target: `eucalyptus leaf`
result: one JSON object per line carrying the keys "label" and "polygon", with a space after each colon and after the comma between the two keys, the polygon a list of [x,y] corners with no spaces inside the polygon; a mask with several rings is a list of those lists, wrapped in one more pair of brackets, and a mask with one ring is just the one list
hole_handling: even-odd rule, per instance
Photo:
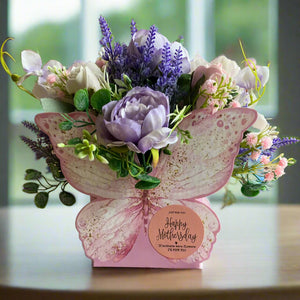
{"label": "eucalyptus leaf", "polygon": [[59,124],[59,128],[63,131],[67,131],[72,129],[73,125],[73,123],[69,121],[64,121]]}
{"label": "eucalyptus leaf", "polygon": [[60,100],[48,98],[42,98],[40,99],[42,107],[45,112],[51,112],[64,113],[68,113],[74,111],[74,107],[72,104],[64,102]]}
{"label": "eucalyptus leaf", "polygon": [[34,201],[35,205],[39,208],[45,208],[47,204],[49,196],[50,195],[46,192],[40,192],[38,193],[37,193],[34,199]]}
{"label": "eucalyptus leaf", "polygon": [[40,185],[34,182],[28,182],[24,184],[23,187],[23,192],[31,194],[37,193],[39,186]]}
{"label": "eucalyptus leaf", "polygon": [[68,206],[72,206],[76,201],[75,196],[72,194],[68,192],[64,191],[62,191],[59,195],[60,200],[64,205]]}
{"label": "eucalyptus leaf", "polygon": [[105,89],[101,89],[92,95],[91,100],[91,106],[96,110],[100,112],[102,111],[102,107],[111,101],[111,94],[109,90]]}
{"label": "eucalyptus leaf", "polygon": [[87,109],[89,105],[89,97],[87,89],[81,89],[77,91],[74,96],[74,104],[77,110],[82,111],[88,110]]}
{"label": "eucalyptus leaf", "polygon": [[26,172],[25,176],[25,180],[36,180],[40,178],[41,178],[42,174],[41,172],[33,169],[28,169],[24,172]]}

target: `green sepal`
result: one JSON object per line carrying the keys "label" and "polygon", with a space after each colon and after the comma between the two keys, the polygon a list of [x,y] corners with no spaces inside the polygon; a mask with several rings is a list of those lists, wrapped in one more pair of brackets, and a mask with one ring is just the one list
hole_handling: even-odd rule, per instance
{"label": "green sepal", "polygon": [[87,89],[80,89],[75,93],[74,100],[74,104],[77,110],[81,111],[85,111],[88,109],[89,103],[89,97]]}
{"label": "green sepal", "polygon": [[49,194],[46,192],[40,192],[35,195],[34,202],[37,207],[43,209],[41,208],[45,208],[48,202]]}
{"label": "green sepal", "polygon": [[72,129],[73,125],[72,122],[68,121],[64,121],[59,124],[59,128],[63,131],[67,131]]}
{"label": "green sepal", "polygon": [[105,89],[101,89],[92,95],[91,100],[91,106],[96,110],[100,112],[102,111],[102,107],[111,101],[111,94],[109,90]]}
{"label": "green sepal", "polygon": [[68,206],[72,206],[76,201],[75,196],[72,194],[68,192],[64,191],[60,192],[59,196],[60,200],[64,205]]}
{"label": "green sepal", "polygon": [[24,172],[26,172],[25,177],[24,179],[27,180],[36,180],[40,178],[41,178],[42,174],[41,172],[33,169],[28,169]]}
{"label": "green sepal", "polygon": [[38,192],[39,184],[38,184],[34,182],[28,182],[24,184],[23,187],[23,192],[31,194],[37,193]]}

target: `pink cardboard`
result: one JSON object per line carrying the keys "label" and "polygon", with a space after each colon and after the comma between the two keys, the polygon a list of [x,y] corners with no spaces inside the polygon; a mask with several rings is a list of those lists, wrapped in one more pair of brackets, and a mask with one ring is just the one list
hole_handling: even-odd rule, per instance
{"label": "pink cardboard", "polygon": [[[220,229],[219,220],[213,211],[199,199],[211,195],[226,185],[232,173],[235,158],[239,150],[240,143],[243,138],[243,132],[253,124],[257,117],[257,112],[247,108],[228,108],[212,114],[209,109],[203,109],[195,110],[180,123],[181,130],[188,130],[193,137],[188,144],[183,145],[179,142],[170,146],[172,155],[160,155],[158,164],[151,174],[161,180],[159,186],[152,190],[139,190],[134,187],[136,180],[129,176],[122,178],[117,178],[115,172],[106,165],[98,162],[78,158],[73,149],[57,147],[59,143],[67,144],[69,139],[82,136],[82,129],[76,128],[65,132],[60,130],[59,125],[64,119],[59,113],[46,113],[37,115],[35,120],[40,129],[49,136],[55,153],[60,160],[62,171],[69,183],[78,190],[91,196],[93,200],[80,211],[76,221],[76,226],[86,254],[93,262],[94,266],[100,266],[174,268],[200,268],[201,262],[209,258],[216,236]],[[148,239],[148,226],[153,216],[161,209],[170,205],[183,205],[197,213],[201,219],[204,226],[204,239],[198,250],[186,258],[177,261],[163,257],[154,250]],[[88,120],[85,113],[78,112],[68,114],[74,119]],[[94,125],[85,128],[91,132],[95,131]]]}
{"label": "pink cardboard", "polygon": [[[157,252],[150,243],[148,235],[148,227],[141,227],[133,246],[126,255],[122,259],[117,261],[109,260],[104,261],[95,257],[97,248],[98,247],[93,245],[99,242],[105,243],[104,241],[94,240],[94,243],[87,243],[87,239],[83,228],[88,226],[88,222],[93,219],[93,215],[83,216],[82,218],[82,214],[90,204],[83,208],[81,212],[78,215],[76,221],[76,226],[81,240],[87,256],[92,259],[94,267],[127,267],[144,268],[193,269],[202,269],[203,267],[202,261],[208,259],[211,253],[214,242],[215,243],[217,234],[220,230],[220,224],[218,219],[214,212],[209,208],[210,204],[207,198],[205,198],[194,200],[202,206],[201,219],[205,225],[205,230],[203,242],[199,249],[195,252],[194,257],[189,255],[189,258],[179,260],[169,259]],[[98,198],[92,200],[93,203],[104,200]],[[88,248],[94,248],[95,252],[89,252]],[[91,236],[98,233],[96,232],[90,231]],[[201,251],[201,255],[197,253]],[[102,253],[103,249],[99,252]]]}

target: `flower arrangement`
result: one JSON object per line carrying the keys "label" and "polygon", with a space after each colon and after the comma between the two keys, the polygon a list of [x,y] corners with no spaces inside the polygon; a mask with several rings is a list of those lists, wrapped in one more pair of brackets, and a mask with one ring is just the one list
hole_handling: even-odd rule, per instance
{"label": "flower arrangement", "polygon": [[[70,182],[74,185],[85,177],[86,182],[91,174],[83,170],[80,179],[73,183],[70,174],[75,171],[66,170],[66,166],[71,164],[80,168],[86,165],[101,165],[101,172],[114,171],[116,180],[131,177],[135,189],[144,190],[153,190],[162,185],[162,180],[170,181],[166,176],[159,176],[159,168],[165,168],[165,161],[174,155],[173,163],[177,162],[182,169],[195,168],[199,162],[199,157],[207,155],[207,167],[217,170],[209,175],[209,179],[222,174],[220,169],[224,164],[226,171],[216,188],[204,178],[208,176],[202,167],[188,175],[196,179],[186,182],[187,189],[193,189],[201,180],[210,186],[209,192],[198,193],[205,196],[224,186],[231,176],[240,183],[242,194],[251,197],[256,196],[260,191],[267,190],[271,183],[283,175],[286,167],[294,164],[295,160],[276,153],[280,147],[298,142],[297,138],[289,137],[279,138],[277,129],[269,124],[265,117],[255,111],[255,105],[262,99],[269,77],[269,66],[259,66],[254,59],[247,57],[241,44],[245,67],[240,68],[236,62],[223,56],[218,57],[209,63],[199,56],[191,60],[187,51],[179,41],[171,42],[153,25],[149,30],[138,30],[134,21],[131,22],[131,39],[128,45],[115,42],[106,20],[101,16],[99,20],[102,34],[100,54],[96,62],[76,62],[68,68],[53,59],[43,65],[39,54],[30,50],[24,50],[21,54],[22,63],[25,74],[21,76],[12,74],[5,61],[5,56],[13,58],[4,48],[7,39],[1,46],[1,63],[5,70],[20,89],[41,101],[42,106],[46,114],[36,117],[36,124],[25,121],[23,125],[37,135],[37,140],[21,137],[24,142],[35,152],[37,159],[44,158],[53,177],[51,182],[39,171],[31,169],[26,170],[24,192],[35,194],[35,204],[41,208],[46,206],[50,192],[61,187],[60,200],[67,205],[72,205],[75,201],[75,197],[64,189]],[[195,138],[188,123],[195,122],[202,119],[219,118],[217,125],[199,124]],[[198,155],[193,162],[181,161],[175,144],[181,144],[182,150],[192,157],[198,145]],[[29,76],[36,76],[37,80],[31,92],[22,85]],[[234,202],[234,195],[227,189],[224,206]],[[217,153],[218,161],[211,161],[207,154],[214,147]],[[45,120],[51,120],[58,125],[50,130]],[[242,125],[238,126],[232,120],[243,118]],[[226,130],[220,134],[217,130],[218,126]],[[232,125],[224,125],[228,117]],[[229,145],[222,153],[224,143]],[[229,159],[223,152],[230,152]],[[226,136],[220,136],[227,130]]]}

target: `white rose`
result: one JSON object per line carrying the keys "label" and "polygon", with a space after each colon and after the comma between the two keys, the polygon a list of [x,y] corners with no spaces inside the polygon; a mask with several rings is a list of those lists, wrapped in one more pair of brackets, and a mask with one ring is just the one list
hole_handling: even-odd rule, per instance
{"label": "white rose", "polygon": [[78,90],[86,88],[88,89],[92,89],[95,91],[99,90],[101,87],[99,80],[102,76],[102,72],[99,68],[95,63],[88,63],[84,64],[78,63],[80,64],[75,64],[70,68],[69,73],[68,79],[66,85],[66,89],[69,94],[73,94],[77,92]]}

